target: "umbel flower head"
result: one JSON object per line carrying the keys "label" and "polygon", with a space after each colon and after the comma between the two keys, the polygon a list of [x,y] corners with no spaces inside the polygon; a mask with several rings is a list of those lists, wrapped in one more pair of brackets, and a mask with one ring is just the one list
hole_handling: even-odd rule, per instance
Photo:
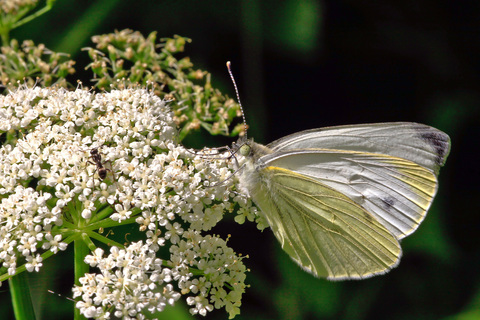
{"label": "umbel flower head", "polygon": [[25,7],[32,7],[39,1],[37,0],[11,0],[7,1],[3,0],[4,1],[0,1],[0,10],[4,13],[8,14],[12,14],[16,13],[21,10]]}
{"label": "umbel flower head", "polygon": [[[19,272],[40,270],[43,260],[66,248],[72,241],[84,241],[92,253],[84,258],[96,273],[87,273],[74,288],[74,296],[79,300],[76,305],[85,317],[107,319],[113,316],[128,319],[143,319],[145,314],[156,312],[184,297],[192,313],[204,315],[215,308],[226,308],[231,318],[239,313],[246,269],[240,256],[228,247],[226,240],[205,233],[218,223],[226,212],[238,211],[239,222],[257,220],[263,228],[265,223],[248,200],[235,191],[236,177],[232,175],[234,163],[221,156],[209,157],[187,150],[177,142],[177,132],[168,103],[145,89],[128,89],[97,93],[80,88],[73,91],[57,88],[24,87],[0,98],[0,130],[4,142],[0,150],[0,265],[0,282]],[[126,224],[138,224],[135,242],[123,245],[101,231]]]}

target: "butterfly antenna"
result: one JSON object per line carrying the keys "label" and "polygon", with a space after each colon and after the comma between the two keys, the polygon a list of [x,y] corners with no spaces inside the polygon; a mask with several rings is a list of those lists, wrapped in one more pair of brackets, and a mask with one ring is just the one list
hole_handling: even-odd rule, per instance
{"label": "butterfly antenna", "polygon": [[245,141],[247,138],[247,127],[246,120],[242,104],[241,103],[241,102],[237,85],[232,72],[231,69],[231,62],[229,61],[228,60],[226,64],[227,66],[228,72],[230,76],[235,90],[238,103],[240,106],[241,111],[243,120],[244,128],[244,135]]}

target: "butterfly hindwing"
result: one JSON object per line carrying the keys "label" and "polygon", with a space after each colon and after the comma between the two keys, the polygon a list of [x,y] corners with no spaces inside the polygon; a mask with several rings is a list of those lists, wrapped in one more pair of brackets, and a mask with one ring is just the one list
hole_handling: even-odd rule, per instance
{"label": "butterfly hindwing", "polygon": [[333,280],[350,279],[359,279],[383,273],[394,267],[398,262],[401,255],[401,249],[397,240],[390,232],[369,213],[346,196],[312,178],[280,168],[269,166],[259,171],[259,179],[265,182],[270,192],[266,193],[261,190],[252,193],[254,200],[263,212],[267,213],[266,217],[274,233],[287,253],[306,270],[320,277],[326,277]]}

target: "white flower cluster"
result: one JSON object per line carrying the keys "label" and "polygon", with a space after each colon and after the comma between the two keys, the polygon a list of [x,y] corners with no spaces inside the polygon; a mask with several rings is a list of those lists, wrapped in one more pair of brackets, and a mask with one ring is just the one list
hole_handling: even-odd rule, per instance
{"label": "white flower cluster", "polygon": [[8,13],[16,13],[22,9],[22,8],[35,5],[38,1],[39,0],[3,0],[1,1],[0,2],[0,10],[3,14]]}
{"label": "white flower cluster", "polygon": [[[203,237],[196,232],[191,231],[183,234],[184,238],[178,244],[170,247],[173,262],[172,277],[177,281],[183,295],[188,295],[187,304],[193,306],[190,310],[193,314],[199,314],[205,316],[208,311],[225,307],[231,318],[240,313],[241,297],[245,288],[244,284],[246,268],[242,262],[242,258],[237,256],[233,250],[226,245],[226,241],[218,237],[208,235]],[[194,269],[200,277],[192,277]]]}
{"label": "white flower cluster", "polygon": [[[256,208],[235,191],[236,177],[231,178],[235,161],[227,161],[219,156],[211,157],[187,150],[175,141],[177,134],[172,114],[165,102],[146,89],[128,89],[96,94],[84,89],[68,91],[61,88],[20,88],[7,96],[0,96],[0,130],[6,141],[0,150],[0,198],[0,262],[12,275],[22,262],[30,272],[41,267],[42,258],[36,250],[51,250],[49,255],[63,249],[80,234],[91,236],[96,230],[111,227],[115,224],[138,223],[145,239],[142,243],[135,243],[123,250],[113,249],[107,258],[96,252],[97,261],[93,264],[101,271],[96,275],[89,274],[75,291],[84,301],[77,304],[84,316],[108,319],[109,309],[125,317],[139,317],[142,311],[161,310],[164,303],[172,303],[179,298],[173,286],[186,296],[192,313],[204,314],[213,308],[226,308],[230,315],[237,313],[244,287],[245,267],[233,251],[226,246],[226,242],[216,237],[201,236],[201,232],[208,231],[221,220],[225,212],[232,212],[236,205],[240,206],[239,214],[244,217],[236,220],[256,220]],[[129,281],[122,284],[124,291],[110,285],[109,279],[98,280],[109,275]],[[162,246],[170,249],[170,256],[155,258]],[[109,244],[110,240],[96,232],[94,238]]]}
{"label": "white flower cluster", "polygon": [[42,243],[42,249],[50,249],[54,254],[59,250],[65,250],[67,245],[61,242],[61,237],[57,235],[53,237],[50,232],[53,226],[63,224],[59,212],[54,213],[47,207],[46,202],[52,195],[48,194],[42,195],[30,188],[25,188],[22,186],[16,186],[15,192],[2,200],[0,206],[0,220],[2,223],[0,229],[0,261],[3,261],[3,267],[8,268],[8,275],[14,275],[17,267],[17,257],[22,256],[27,261],[26,268],[30,272],[34,270],[38,272],[42,264],[42,258],[37,252],[38,242]]}
{"label": "white flower cluster", "polygon": [[[170,247],[171,256],[170,261],[163,261],[157,257],[149,245],[139,242],[133,243],[125,249],[111,248],[109,255],[105,257],[103,249],[97,248],[93,255],[86,256],[85,260],[90,266],[99,268],[100,274],[87,274],[80,279],[81,286],[74,287],[74,296],[83,298],[76,305],[86,318],[109,319],[112,313],[117,318],[128,319],[144,319],[146,311],[153,313],[163,311],[166,305],[172,305],[180,298],[181,294],[185,295],[187,304],[192,306],[191,313],[204,315],[215,308],[225,308],[231,318],[240,313],[241,297],[245,289],[244,283],[246,270],[241,257],[236,256],[232,249],[226,246],[226,242],[222,239],[208,235],[203,237],[196,231],[189,231],[184,233],[177,246]],[[176,291],[172,283],[176,283],[180,292]],[[163,290],[157,290],[161,285]]]}
{"label": "white flower cluster", "polygon": [[[101,248],[96,249],[93,255],[86,256],[85,260],[90,266],[99,268],[100,274],[87,274],[79,280],[82,286],[74,287],[74,296],[83,298],[75,304],[86,318],[109,319],[112,313],[116,318],[127,319],[145,319],[144,313],[148,311],[152,313],[163,310],[167,304],[172,305],[181,297],[180,293],[174,291],[173,285],[168,283],[171,279],[171,272],[169,268],[162,268],[162,262],[149,247],[139,242],[130,245],[124,250],[113,246],[109,255],[104,258],[104,252]],[[157,289],[162,286],[162,290]]]}

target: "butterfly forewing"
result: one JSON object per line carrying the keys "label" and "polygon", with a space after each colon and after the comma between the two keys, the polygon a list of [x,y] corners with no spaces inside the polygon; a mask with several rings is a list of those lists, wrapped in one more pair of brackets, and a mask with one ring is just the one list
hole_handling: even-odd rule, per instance
{"label": "butterfly forewing", "polygon": [[273,152],[297,149],[316,148],[343,150],[384,154],[409,160],[433,171],[438,174],[439,168],[444,164],[450,149],[450,140],[448,135],[437,129],[423,124],[404,122],[395,122],[393,123],[382,123],[351,125],[330,127],[302,131],[279,139],[267,145]]}
{"label": "butterfly forewing", "polygon": [[299,264],[306,270],[317,276],[326,277],[333,280],[350,279],[360,279],[386,272],[397,264],[402,252],[397,239],[368,212],[344,195],[314,179],[285,169],[270,166],[259,171],[259,179],[267,184],[270,193],[263,190],[253,190],[251,194],[257,204],[264,213],[274,233],[279,240],[284,250]]}

